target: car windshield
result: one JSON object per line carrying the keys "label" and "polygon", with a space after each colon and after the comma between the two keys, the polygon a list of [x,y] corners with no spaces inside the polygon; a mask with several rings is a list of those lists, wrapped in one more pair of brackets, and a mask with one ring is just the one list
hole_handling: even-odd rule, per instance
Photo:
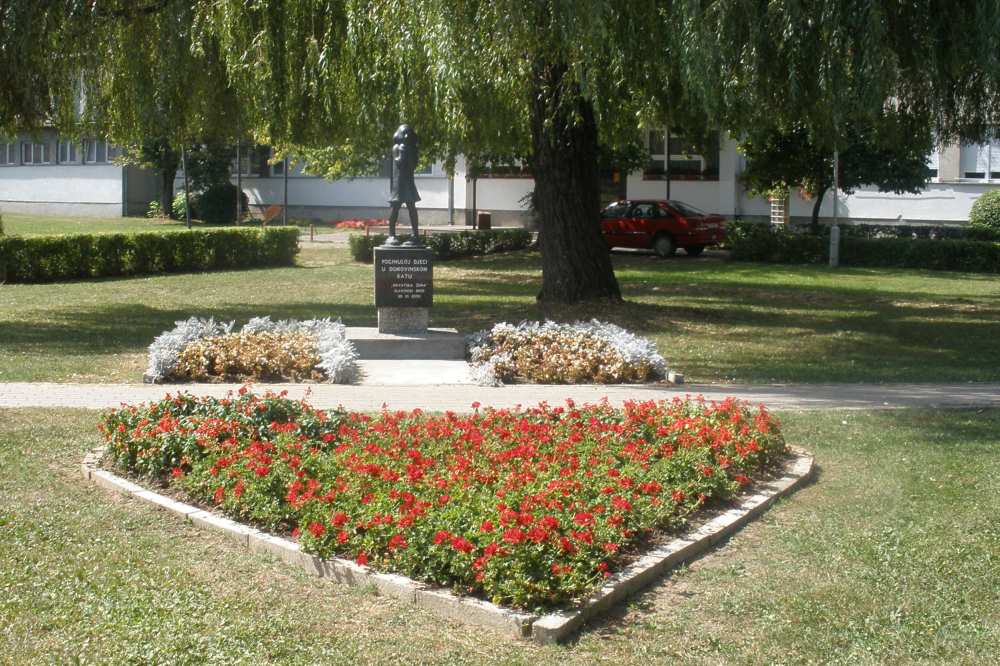
{"label": "car windshield", "polygon": [[706,216],[707,213],[697,208],[678,201],[671,200],[668,203],[671,208],[685,216]]}

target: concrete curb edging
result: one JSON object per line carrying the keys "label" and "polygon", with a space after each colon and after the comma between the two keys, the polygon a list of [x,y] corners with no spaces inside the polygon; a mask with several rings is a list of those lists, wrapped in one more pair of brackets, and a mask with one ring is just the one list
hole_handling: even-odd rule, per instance
{"label": "concrete curb edging", "polygon": [[393,597],[429,610],[449,619],[490,627],[512,638],[529,639],[540,644],[552,644],[568,638],[586,622],[656,581],[672,568],[704,552],[763,513],[780,497],[788,494],[808,481],[813,473],[814,458],[806,452],[789,447],[792,455],[779,479],[762,484],[758,492],[700,526],[697,530],[657,547],[609,578],[597,592],[577,607],[541,616],[505,608],[483,600],[455,595],[447,589],[430,586],[396,574],[377,573],[369,568],[341,558],[324,559],[302,552],[298,543],[259,530],[148,490],[99,467],[105,446],[88,453],[81,463],[82,477],[103,488],[132,496],[175,514],[200,528],[220,532],[251,551],[268,553],[315,576],[325,577],[350,585],[373,585],[381,595]]}

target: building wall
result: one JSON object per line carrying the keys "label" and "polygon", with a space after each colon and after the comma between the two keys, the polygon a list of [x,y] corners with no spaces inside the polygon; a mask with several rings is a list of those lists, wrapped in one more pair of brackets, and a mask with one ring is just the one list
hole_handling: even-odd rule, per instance
{"label": "building wall", "polygon": [[122,178],[123,168],[112,164],[77,165],[73,164],[8,166],[0,167],[0,211],[52,215],[70,215],[106,217],[121,216],[123,203]]}

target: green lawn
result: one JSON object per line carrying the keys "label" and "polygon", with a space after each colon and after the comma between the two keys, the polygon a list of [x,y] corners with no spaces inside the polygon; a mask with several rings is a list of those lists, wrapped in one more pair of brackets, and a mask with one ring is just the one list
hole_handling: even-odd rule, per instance
{"label": "green lawn", "polygon": [[798,413],[781,415],[788,441],[816,452],[818,480],[793,495],[725,544],[649,589],[566,645],[544,648],[496,637],[488,631],[445,621],[432,613],[358,589],[308,577],[268,556],[248,553],[222,537],[200,531],[146,505],[108,493],[79,479],[77,470],[84,452],[98,443],[95,412],[67,410],[0,410],[0,654],[4,663],[322,663],[339,664],[480,663],[541,665],[686,663],[699,664],[823,663],[994,663],[1000,636],[1000,525],[996,520],[1000,507],[1000,411],[914,411]]}
{"label": "green lawn", "polygon": [[6,234],[27,236],[72,234],[79,233],[123,233],[182,230],[186,228],[184,221],[153,219],[141,217],[122,217],[106,218],[43,216],[5,213],[3,217],[4,230]]}
{"label": "green lawn", "polygon": [[[1000,276],[888,269],[831,269],[814,266],[782,266],[729,262],[715,258],[661,260],[651,255],[615,253],[613,258],[626,300],[624,305],[595,304],[568,308],[540,308],[534,300],[540,284],[539,256],[533,251],[443,263],[435,267],[435,301],[431,323],[470,332],[497,322],[550,317],[565,319],[600,317],[653,338],[671,366],[685,373],[689,382],[1000,381]],[[298,267],[38,285],[0,285],[0,381],[138,381],[145,366],[145,350],[152,339],[179,319],[196,315],[244,321],[261,313],[279,317],[341,317],[350,325],[375,325],[371,267],[353,262],[345,248],[316,243],[303,249]]]}

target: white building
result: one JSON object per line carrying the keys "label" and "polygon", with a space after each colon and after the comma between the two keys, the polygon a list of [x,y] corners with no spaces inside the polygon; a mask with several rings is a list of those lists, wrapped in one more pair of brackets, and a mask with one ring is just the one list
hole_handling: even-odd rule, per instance
{"label": "white building", "polygon": [[[116,149],[103,141],[67,142],[50,133],[0,142],[0,212],[104,216],[142,215],[158,194],[158,177],[136,168],[113,165]],[[667,198],[673,198],[714,213],[736,217],[768,217],[769,205],[765,199],[749,196],[738,178],[746,163],[731,137],[720,137],[718,150],[706,155],[689,154],[692,148],[674,135],[667,144],[663,132],[647,132],[651,161],[649,169],[626,174],[606,174],[602,195],[605,201],[617,198]],[[897,195],[864,188],[851,196],[839,195],[839,216],[858,222],[961,223],[967,220],[972,202],[983,192],[1000,186],[1000,142],[989,145],[945,145],[928,158],[929,178],[926,188],[916,195]],[[386,217],[389,191],[387,176],[328,181],[303,174],[300,166],[291,166],[286,179],[281,162],[268,165],[265,160],[243,159],[242,185],[255,212],[283,203],[287,184],[288,217],[328,220]],[[449,177],[438,163],[417,176],[422,220],[432,224],[466,224],[473,209],[492,212],[494,226],[527,222],[527,198],[534,186],[531,178],[518,168],[494,168],[474,180],[467,178],[467,165],[460,158],[454,177]],[[811,214],[813,203],[792,192],[790,216],[806,218]],[[821,208],[821,217],[831,217],[833,195],[828,193]],[[668,152],[671,177],[668,184],[665,174]]]}

